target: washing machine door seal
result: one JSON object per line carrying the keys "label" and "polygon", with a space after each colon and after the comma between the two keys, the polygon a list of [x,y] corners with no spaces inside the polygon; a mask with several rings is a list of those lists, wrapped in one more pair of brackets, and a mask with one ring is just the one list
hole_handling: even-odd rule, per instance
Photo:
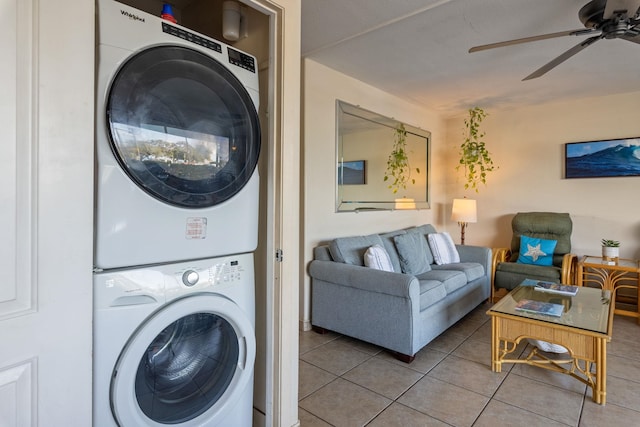
{"label": "washing machine door seal", "polygon": [[238,398],[253,378],[253,367],[255,359],[255,337],[252,325],[242,310],[234,303],[222,296],[208,293],[190,295],[164,306],[137,329],[122,351],[112,376],[110,392],[112,412],[119,425],[172,426],[189,427],[202,425],[224,419],[236,405]]}
{"label": "washing machine door seal", "polygon": [[106,115],[107,130],[113,154],[124,171],[143,191],[167,204],[187,208],[207,208],[221,203],[237,194],[250,179],[257,165],[260,149],[260,125],[255,105],[246,88],[230,70],[215,59],[199,51],[181,46],[156,46],[140,51],[124,61],[115,75],[107,94]]}

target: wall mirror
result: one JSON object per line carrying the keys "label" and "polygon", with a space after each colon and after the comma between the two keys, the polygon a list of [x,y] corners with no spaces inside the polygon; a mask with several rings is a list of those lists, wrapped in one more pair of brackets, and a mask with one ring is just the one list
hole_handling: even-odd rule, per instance
{"label": "wall mirror", "polygon": [[[347,212],[372,210],[423,209],[429,208],[429,168],[430,132],[421,129],[341,101],[337,100],[336,106],[337,116],[337,123],[336,211]],[[406,131],[406,149],[410,171],[410,177],[405,189],[401,188],[395,193],[389,188],[390,180],[384,180],[387,169],[387,162],[393,149],[396,132],[402,125]]]}

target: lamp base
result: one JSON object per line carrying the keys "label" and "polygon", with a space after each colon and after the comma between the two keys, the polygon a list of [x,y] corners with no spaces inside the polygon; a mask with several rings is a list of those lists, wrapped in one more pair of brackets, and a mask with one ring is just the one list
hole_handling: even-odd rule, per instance
{"label": "lamp base", "polygon": [[458,222],[461,228],[461,245],[464,245],[465,243],[465,233],[468,223],[464,222]]}

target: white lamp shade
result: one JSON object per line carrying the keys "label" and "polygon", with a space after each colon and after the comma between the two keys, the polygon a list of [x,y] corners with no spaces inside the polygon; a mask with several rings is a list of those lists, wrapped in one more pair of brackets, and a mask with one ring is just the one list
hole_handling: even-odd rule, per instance
{"label": "white lamp shade", "polygon": [[458,222],[471,223],[477,223],[477,213],[476,200],[463,198],[465,199],[453,199],[452,214],[451,219]]}

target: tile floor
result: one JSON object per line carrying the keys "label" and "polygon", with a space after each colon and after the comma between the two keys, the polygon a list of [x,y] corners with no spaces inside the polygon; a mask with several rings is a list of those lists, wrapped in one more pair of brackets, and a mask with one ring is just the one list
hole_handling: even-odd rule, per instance
{"label": "tile floor", "polygon": [[[640,327],[633,318],[615,316],[613,338],[608,347],[607,405],[602,407],[591,400],[591,389],[582,383],[565,375],[525,365],[504,364],[502,373],[492,373],[490,366],[490,349],[491,333],[489,317],[485,313],[489,305],[483,304],[420,351],[412,364],[401,363],[379,347],[335,334],[321,335],[311,331],[300,333],[299,388],[299,415],[302,427],[331,426],[402,426],[540,426],[640,426]],[[526,351],[524,344],[518,351]]]}

